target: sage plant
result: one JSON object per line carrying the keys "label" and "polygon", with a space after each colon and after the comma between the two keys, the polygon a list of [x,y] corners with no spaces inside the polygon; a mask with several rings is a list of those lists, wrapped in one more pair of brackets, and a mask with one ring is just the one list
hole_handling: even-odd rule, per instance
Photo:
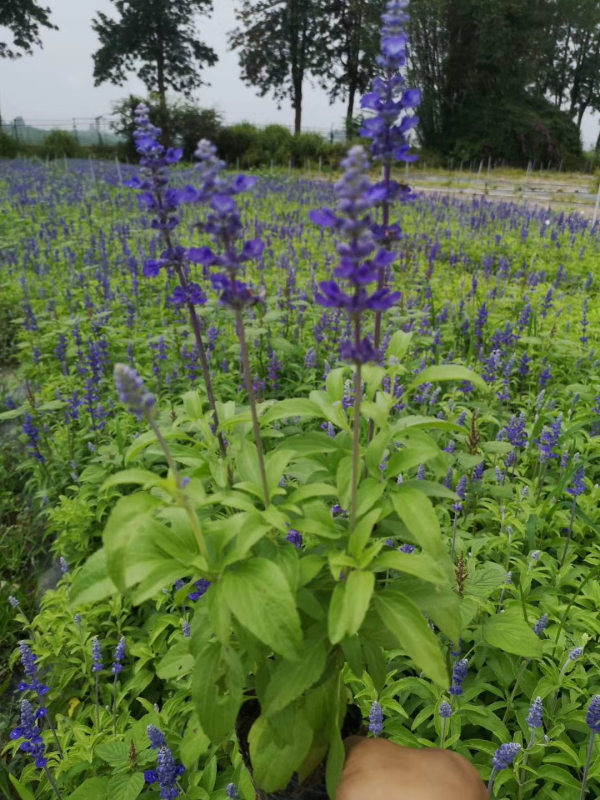
{"label": "sage plant", "polygon": [[[390,210],[392,202],[408,198],[410,191],[407,186],[392,179],[392,167],[395,161],[408,163],[416,160],[416,155],[410,153],[406,134],[418,124],[417,117],[405,114],[407,110],[415,108],[421,101],[420,89],[408,89],[401,70],[406,65],[406,50],[407,38],[404,29],[409,17],[406,11],[408,0],[388,0],[382,20],[380,51],[376,62],[384,73],[373,80],[370,92],[362,96],[361,105],[364,110],[375,112],[373,117],[366,118],[360,130],[360,135],[373,141],[369,150],[374,160],[382,165],[383,171],[382,181],[378,186],[381,190],[380,200],[382,212],[381,225],[374,227],[374,232],[380,242],[391,242],[401,237],[399,225],[390,226]],[[375,349],[379,349],[381,341],[381,311],[377,311],[375,319],[375,332],[374,337]],[[378,290],[383,290],[385,282],[385,265],[380,265],[378,272]]]}
{"label": "sage plant", "polygon": [[[182,156],[182,149],[166,148],[159,142],[162,130],[150,123],[148,106],[141,104],[135,110],[136,127],[134,137],[137,151],[140,155],[141,177],[135,176],[124,184],[129,187],[140,190],[138,200],[139,206],[153,217],[151,227],[158,231],[165,248],[158,259],[147,259],[144,265],[143,272],[146,277],[157,277],[162,269],[177,276],[179,285],[167,300],[173,305],[187,307],[198,353],[207,396],[212,413],[221,455],[226,457],[226,442],[219,428],[219,419],[206,349],[196,306],[206,303],[207,296],[198,284],[190,280],[189,264],[194,263],[197,248],[185,248],[175,243],[173,232],[181,220],[180,205],[190,199],[188,190],[179,191],[169,185],[167,167],[178,163]],[[192,189],[192,200],[196,197]]]}
{"label": "sage plant", "polygon": [[[380,271],[395,260],[396,254],[384,248],[378,248],[372,229],[370,212],[385,195],[385,188],[373,185],[367,175],[369,164],[368,158],[362,147],[356,146],[350,149],[342,163],[344,174],[335,185],[338,200],[338,213],[328,208],[310,211],[311,222],[324,227],[332,227],[344,239],[337,244],[339,262],[332,275],[346,282],[349,291],[343,290],[335,279],[321,282],[315,299],[321,305],[346,311],[351,327],[351,338],[341,341],[341,357],[355,365],[354,382],[354,404],[350,530],[354,529],[356,521],[356,501],[360,465],[359,459],[360,411],[362,391],[362,365],[377,358],[377,353],[368,335],[364,335],[364,314],[369,311],[380,313],[392,307],[400,297],[398,293],[379,286]],[[378,287],[372,292],[368,287],[375,282]]]}
{"label": "sage plant", "polygon": [[264,244],[261,238],[241,241],[243,226],[235,195],[252,188],[256,184],[256,179],[240,175],[232,181],[226,181],[219,176],[225,164],[218,160],[214,146],[206,140],[200,140],[195,154],[199,161],[199,167],[202,183],[196,199],[209,203],[209,213],[200,227],[211,236],[216,250],[206,247],[198,251],[198,257],[206,267],[217,267],[219,272],[211,276],[212,286],[220,292],[220,303],[233,311],[239,343],[244,381],[249,401],[265,506],[271,504],[257,408],[257,402],[250,368],[249,353],[245,332],[243,310],[263,300],[239,277],[247,262],[261,258],[264,251]]}

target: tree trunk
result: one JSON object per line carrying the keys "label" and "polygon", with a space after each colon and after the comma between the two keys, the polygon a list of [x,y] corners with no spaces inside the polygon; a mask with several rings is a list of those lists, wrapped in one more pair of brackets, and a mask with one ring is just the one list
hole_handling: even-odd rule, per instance
{"label": "tree trunk", "polygon": [[299,83],[294,85],[294,97],[293,101],[294,113],[294,135],[301,133],[302,112],[302,80]]}
{"label": "tree trunk", "polygon": [[355,98],[357,89],[356,85],[353,81],[348,88],[348,96],[346,116],[346,137],[351,138],[354,134],[353,126],[354,110]]}
{"label": "tree trunk", "polygon": [[167,148],[171,143],[171,136],[169,115],[166,98],[166,85],[164,73],[164,62],[161,54],[157,60],[157,82],[159,102],[160,124],[163,134],[163,143]]}

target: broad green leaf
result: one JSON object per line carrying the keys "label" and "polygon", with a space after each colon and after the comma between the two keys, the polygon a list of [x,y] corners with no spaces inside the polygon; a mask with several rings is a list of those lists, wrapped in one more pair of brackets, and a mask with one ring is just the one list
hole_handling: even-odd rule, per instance
{"label": "broad green leaf", "polygon": [[394,333],[391,338],[386,351],[386,356],[395,358],[400,362],[406,354],[409,348],[413,336],[413,332],[406,332],[399,330]]}
{"label": "broad green leaf", "polygon": [[194,658],[190,653],[187,641],[184,641],[170,647],[155,667],[156,675],[163,680],[169,680],[184,677],[190,674],[194,668]]}
{"label": "broad green leaf", "polygon": [[305,714],[301,708],[294,704],[278,714],[278,721],[261,715],[254,723],[248,735],[250,754],[255,779],[258,786],[267,792],[273,792],[285,788],[293,774],[300,766],[308,754],[312,741],[313,733]]}
{"label": "broad green leaf", "polygon": [[128,763],[129,749],[126,743],[121,741],[108,741],[95,746],[94,749],[94,755],[112,766],[121,766]]}
{"label": "broad green leaf", "polygon": [[[393,584],[390,588],[397,588],[410,597],[423,613],[427,615],[442,632],[453,642],[457,643],[462,634],[462,621],[461,610],[466,600],[459,598],[453,590],[447,586],[426,582],[404,574],[397,585]],[[407,557],[414,559],[415,555]]]}
{"label": "broad green leaf", "polygon": [[439,522],[433,506],[429,498],[417,489],[400,484],[390,495],[395,511],[424,552],[428,553],[438,559],[446,561],[448,557],[441,536]]}
{"label": "broad green leaf", "polygon": [[104,491],[111,487],[126,484],[135,484],[142,485],[144,488],[154,486],[160,483],[162,479],[157,475],[149,470],[145,470],[140,468],[133,468],[121,471],[108,477],[100,487],[100,491]]}
{"label": "broad green leaf", "polygon": [[157,498],[145,492],[138,492],[133,494],[124,496],[119,499],[113,509],[104,528],[103,537],[104,548],[106,552],[106,561],[109,575],[121,592],[137,581],[128,582],[126,572],[135,562],[133,552],[137,550],[137,540],[150,523],[159,524],[151,519],[152,515],[161,503]]}
{"label": "broad green leaf", "polygon": [[8,772],[9,779],[15,790],[19,796],[20,800],[36,800],[33,794],[26,784],[18,780],[15,776]]}
{"label": "broad green leaf", "polygon": [[426,368],[415,377],[410,383],[408,388],[413,388],[425,383],[431,383],[447,381],[467,381],[487,392],[488,386],[479,374],[461,365],[435,365]]}
{"label": "broad green leaf", "polygon": [[337,491],[340,505],[344,509],[349,507],[352,489],[352,457],[349,455],[342,458],[338,464],[336,476]]}
{"label": "broad green leaf", "polygon": [[289,586],[282,572],[274,563],[262,558],[255,558],[250,561],[235,565],[225,573],[222,582],[223,594],[230,609],[241,625],[276,652],[292,660],[298,657],[302,639],[301,625],[294,599]]}
{"label": "broad green leaf", "polygon": [[526,658],[541,658],[544,650],[540,639],[522,617],[519,611],[510,610],[501,614],[497,614],[486,620],[482,628],[482,637],[485,642],[504,651]]}
{"label": "broad green leaf", "polygon": [[337,584],[331,598],[328,617],[328,627],[329,637],[332,644],[336,644],[346,637],[350,637],[357,633],[365,617],[373,594],[374,582],[374,573],[355,570],[349,574],[346,580]]}
{"label": "broad green leaf", "polygon": [[385,591],[375,596],[374,607],[386,628],[393,634],[398,644],[414,662],[418,669],[422,671],[435,683],[442,689],[447,689],[449,682],[445,661],[441,652],[439,642],[427,623],[419,608],[405,595],[400,592],[392,591]]}
{"label": "broad green leaf", "polygon": [[321,411],[320,416],[331,422],[337,427],[343,430],[349,430],[349,425],[347,416],[340,403],[338,402],[334,404],[322,391],[313,390],[310,394],[310,400],[317,404]]}
{"label": "broad green leaf", "polygon": [[267,410],[263,415],[260,420],[261,425],[282,419],[299,417],[306,418],[316,418],[321,416],[321,410],[319,406],[311,400],[306,398],[290,398],[278,402]]}
{"label": "broad green leaf", "polygon": [[326,643],[323,639],[306,640],[301,658],[292,662],[285,660],[279,661],[269,680],[262,709],[264,714],[268,716],[283,709],[319,680],[324,669],[327,655],[327,648]]}
{"label": "broad green leaf", "polygon": [[117,588],[108,574],[105,550],[101,549],[95,553],[75,572],[69,595],[71,605],[75,607],[85,604],[98,602],[118,592]]}
{"label": "broad green leaf", "polygon": [[396,475],[404,472],[439,456],[441,451],[434,439],[423,431],[416,429],[410,432],[410,436],[404,447],[390,457],[386,469],[387,475]]}
{"label": "broad green leaf", "polygon": [[191,687],[192,698],[202,729],[214,744],[219,744],[232,733],[238,713],[243,701],[243,693],[245,677],[239,658],[232,648],[222,646],[218,643],[210,642],[197,655]]}
{"label": "broad green leaf", "polygon": [[337,492],[336,487],[328,484],[315,482],[305,484],[292,491],[285,499],[284,503],[286,506],[298,504],[307,499],[320,496],[335,496]]}
{"label": "broad green leaf", "polygon": [[277,449],[266,456],[266,466],[267,482],[270,491],[277,488],[287,466],[294,456],[293,451],[283,449],[281,450]]}
{"label": "broad green leaf", "polygon": [[349,537],[348,550],[350,554],[358,558],[369,540],[374,527],[380,516],[381,510],[377,508],[368,513],[360,519],[359,519]]}
{"label": "broad green leaf", "polygon": [[111,800],[136,800],[143,789],[145,784],[144,774],[140,773],[134,773],[132,774],[119,774],[113,775],[108,784],[107,795]]}
{"label": "broad green leaf", "polygon": [[328,398],[333,402],[339,402],[343,400],[345,381],[349,373],[348,367],[341,367],[332,370],[331,369],[326,378],[326,390]]}
{"label": "broad green leaf", "polygon": [[181,760],[187,770],[193,769],[197,766],[198,760],[201,756],[207,753],[210,747],[210,740],[203,731],[194,714],[186,728],[185,734],[180,744],[179,749]]}
{"label": "broad green leaf", "polygon": [[344,745],[338,726],[332,726],[329,744],[326,767],[326,786],[327,792],[330,798],[334,798],[341,778],[346,756]]}
{"label": "broad green leaf", "polygon": [[107,796],[107,792],[109,781],[109,777],[93,777],[86,780],[82,783],[69,795],[68,800],[112,800],[112,796]]}
{"label": "broad green leaf", "polygon": [[340,445],[331,437],[326,434],[317,431],[291,437],[286,439],[286,448],[294,451],[296,455],[301,456],[322,455],[339,449]]}
{"label": "broad green leaf", "polygon": [[409,554],[397,551],[387,551],[378,556],[371,564],[371,568],[375,573],[387,570],[394,570],[415,576],[431,583],[444,585],[448,584],[448,576],[432,557],[424,554]]}

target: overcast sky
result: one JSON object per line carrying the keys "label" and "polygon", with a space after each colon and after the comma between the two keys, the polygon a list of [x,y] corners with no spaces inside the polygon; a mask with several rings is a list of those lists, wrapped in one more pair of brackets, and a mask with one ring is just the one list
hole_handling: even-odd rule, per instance
{"label": "overcast sky", "polygon": [[[91,27],[91,20],[99,10],[116,17],[113,4],[107,0],[46,0],[42,4],[51,7],[53,22],[59,27],[58,31],[42,29],[43,47],[32,55],[11,61],[4,59],[0,66],[0,112],[5,121],[21,115],[26,121],[67,121],[73,118],[90,118],[111,112],[112,103],[131,93],[145,94],[143,84],[133,76],[122,88],[106,84],[94,88],[92,53],[98,48],[98,40]],[[263,124],[274,122],[293,125],[293,111],[287,106],[279,110],[272,99],[258,97],[254,89],[243,84],[240,78],[237,54],[228,50],[226,33],[235,26],[234,14],[235,0],[215,0],[212,17],[198,17],[201,38],[217,52],[219,61],[215,67],[205,69],[202,76],[212,85],[201,87],[194,97],[203,107],[214,107],[222,112],[227,123],[247,121]],[[325,93],[306,85],[304,105],[304,128],[328,130],[343,127],[344,107],[340,103],[330,106]]]}
{"label": "overcast sky", "polygon": [[[144,86],[133,76],[123,87],[105,85],[94,87],[92,73],[92,54],[99,45],[90,22],[98,10],[113,15],[114,7],[109,0],[46,0],[52,11],[52,18],[59,31],[42,30],[44,48],[14,61],[4,59],[0,66],[0,113],[5,121],[20,115],[26,122],[65,123],[76,117],[81,128],[86,125],[78,120],[109,114],[113,103],[130,93],[145,94]],[[228,124],[247,120],[261,125],[276,122],[291,126],[293,119],[292,109],[286,106],[279,110],[269,97],[258,97],[253,88],[245,86],[240,79],[237,55],[228,49],[226,33],[235,26],[234,13],[235,0],[215,0],[212,18],[201,17],[199,26],[202,37],[220,56],[217,66],[204,70],[204,77],[211,85],[200,88],[195,98],[201,106],[218,108]],[[343,127],[344,109],[343,104],[330,105],[324,92],[306,85],[305,89],[303,129],[327,131]],[[588,116],[584,121],[583,132],[584,146],[595,144],[599,122]]]}

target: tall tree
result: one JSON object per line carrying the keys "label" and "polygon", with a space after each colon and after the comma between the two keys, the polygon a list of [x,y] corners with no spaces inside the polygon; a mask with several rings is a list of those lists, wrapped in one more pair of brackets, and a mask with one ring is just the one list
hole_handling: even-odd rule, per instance
{"label": "tall tree", "polygon": [[330,35],[332,43],[332,57],[329,70],[329,96],[332,101],[341,98],[346,100],[346,129],[348,136],[352,133],[354,109],[357,96],[367,91],[374,73],[377,71],[376,58],[379,51],[379,35],[381,24],[381,16],[385,7],[385,0],[332,0],[329,11],[330,27]]}
{"label": "tall tree", "polygon": [[550,7],[550,19],[540,67],[535,83],[535,89],[541,95],[547,98],[558,108],[567,111],[580,130],[585,111],[589,108],[595,111],[600,110],[600,6],[596,0],[558,0]]}
{"label": "tall tree", "polygon": [[34,0],[0,0],[0,28],[7,28],[11,35],[12,41],[0,41],[0,57],[15,58],[31,52],[34,46],[41,46],[40,27],[44,27],[52,29],[58,29],[50,21],[50,9],[42,7]]}
{"label": "tall tree", "polygon": [[101,46],[93,56],[95,85],[105,82],[121,85],[125,82],[127,73],[134,71],[150,91],[158,95],[161,114],[161,125],[168,140],[170,128],[166,96],[168,88],[189,97],[192,91],[203,84],[200,73],[203,66],[215,64],[218,56],[212,49],[198,39],[195,21],[195,13],[209,13],[212,9],[212,0],[118,0],[112,0],[119,15],[116,21],[100,11],[93,22],[93,29],[98,35]]}
{"label": "tall tree", "polygon": [[330,58],[330,24],[327,13],[328,0],[241,0],[241,6],[236,12],[236,19],[240,26],[229,34],[229,43],[232,48],[239,50],[239,59],[243,80],[249,85],[256,87],[261,97],[271,92],[280,105],[289,98],[294,112],[294,133],[301,132],[304,81],[308,76],[315,77],[324,86],[325,80],[323,76]]}

